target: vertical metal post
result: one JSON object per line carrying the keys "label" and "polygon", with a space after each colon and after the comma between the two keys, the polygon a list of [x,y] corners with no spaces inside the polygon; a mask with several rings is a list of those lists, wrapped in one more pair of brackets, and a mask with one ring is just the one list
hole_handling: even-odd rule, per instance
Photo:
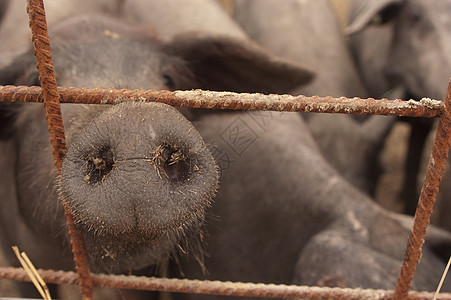
{"label": "vertical metal post", "polygon": [[449,151],[451,139],[451,78],[450,80],[445,101],[445,109],[440,117],[431,155],[429,160],[425,178],[418,204],[411,233],[408,242],[407,247],[396,287],[395,293],[393,299],[407,299],[408,294],[421,254],[421,248],[423,244],[428,224],[429,224],[434,205],[439,188]]}
{"label": "vertical metal post", "polygon": [[[35,56],[37,60],[37,68],[39,72],[39,79],[41,84],[46,118],[48,122],[48,126],[58,178],[61,176],[61,171],[62,161],[66,151],[66,145],[60,105],[60,96],[57,90],[57,87],[48,34],[43,0],[28,0],[27,5],[27,10],[29,17]],[[93,284],[90,275],[87,256],[84,245],[83,236],[76,229],[74,220],[72,215],[64,201],[63,202],[69,234],[71,239],[72,249],[75,264],[77,271],[77,276],[81,289],[83,299],[92,299],[93,291]]]}

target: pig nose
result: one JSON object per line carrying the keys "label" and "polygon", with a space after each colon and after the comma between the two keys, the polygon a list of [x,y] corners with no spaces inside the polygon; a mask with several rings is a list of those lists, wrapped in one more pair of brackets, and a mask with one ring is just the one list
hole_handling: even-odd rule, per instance
{"label": "pig nose", "polygon": [[211,201],[216,191],[218,180],[218,172],[214,161],[199,133],[176,109],[160,103],[135,103],[130,102],[114,106],[100,113],[74,137],[63,163],[60,189],[79,224],[100,235],[128,233],[128,236],[138,236],[143,239],[172,230],[179,230],[191,224],[202,222],[204,211]]}

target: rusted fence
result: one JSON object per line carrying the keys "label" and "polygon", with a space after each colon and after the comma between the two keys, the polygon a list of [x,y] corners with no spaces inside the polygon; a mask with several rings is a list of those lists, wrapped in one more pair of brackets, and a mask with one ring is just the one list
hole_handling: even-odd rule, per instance
{"label": "rusted fence", "polygon": [[[48,270],[40,270],[41,276],[49,283],[65,283],[78,284],[81,288],[83,299],[92,299],[93,286],[105,286],[132,289],[242,296],[277,298],[342,299],[432,299],[432,293],[416,292],[408,292],[419,260],[426,230],[429,223],[447,157],[451,139],[451,81],[444,102],[429,99],[402,101],[401,100],[319,97],[279,95],[271,95],[202,91],[158,91],[57,88],[53,67],[44,9],[43,0],[28,0],[27,10],[29,14],[33,42],[42,89],[37,87],[0,86],[0,101],[40,102],[44,103],[58,176],[60,175],[62,162],[66,149],[60,106],[59,102],[113,104],[125,101],[153,101],[181,107],[251,110],[293,111],[331,113],[369,114],[420,117],[439,117],[439,123],[420,198],[395,291],[292,286],[280,285],[188,280],[93,274],[90,273],[82,236],[76,229],[70,212],[65,209],[77,273]],[[0,267],[0,278],[28,281],[28,277],[22,269]],[[440,294],[437,299],[451,299],[451,294]]]}

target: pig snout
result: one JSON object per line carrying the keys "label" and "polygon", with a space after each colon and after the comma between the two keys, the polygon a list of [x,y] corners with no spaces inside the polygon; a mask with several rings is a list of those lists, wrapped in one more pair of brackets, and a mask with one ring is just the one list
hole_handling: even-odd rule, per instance
{"label": "pig snout", "polygon": [[[157,260],[169,253],[189,234],[201,226],[204,220],[205,209],[209,206],[217,188],[218,174],[214,160],[196,129],[175,109],[167,105],[156,103],[124,103],[112,107],[104,111],[82,129],[73,139],[63,162],[60,186],[60,192],[73,214],[78,225],[84,232],[88,251],[94,259],[101,258],[107,253],[116,261],[123,254],[152,252],[148,258],[138,259],[132,263],[141,267],[153,259]],[[98,249],[101,240],[102,250]],[[139,250],[139,247],[149,248]]]}

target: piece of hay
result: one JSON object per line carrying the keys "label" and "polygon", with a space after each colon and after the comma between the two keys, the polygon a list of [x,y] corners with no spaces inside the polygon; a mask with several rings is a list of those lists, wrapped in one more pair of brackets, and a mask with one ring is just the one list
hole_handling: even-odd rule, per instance
{"label": "piece of hay", "polygon": [[51,298],[49,290],[46,284],[42,278],[39,274],[29,258],[28,257],[24,251],[20,253],[18,247],[16,246],[12,246],[12,248],[16,256],[38,291],[43,298],[45,300],[51,300]]}
{"label": "piece of hay", "polygon": [[451,262],[451,255],[449,259],[449,260],[446,266],[441,279],[438,286],[433,298],[433,300],[436,300],[437,298],[443,283],[449,270]]}

